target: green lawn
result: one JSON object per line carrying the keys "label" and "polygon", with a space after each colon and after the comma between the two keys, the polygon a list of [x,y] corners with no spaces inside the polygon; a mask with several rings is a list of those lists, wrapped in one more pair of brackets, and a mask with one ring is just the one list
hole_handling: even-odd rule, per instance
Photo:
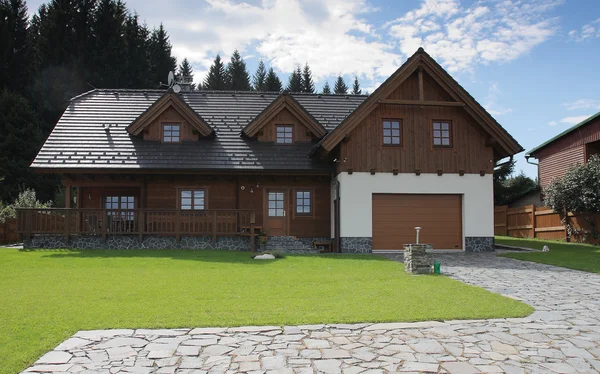
{"label": "green lawn", "polygon": [[538,252],[506,253],[501,256],[528,261],[536,262],[589,272],[600,273],[600,246],[589,245],[587,244],[569,243],[557,241],[547,241],[535,239],[526,239],[498,236],[495,238],[496,244],[502,244],[521,247],[541,250],[545,244],[549,246],[551,252]]}
{"label": "green lawn", "polygon": [[0,247],[0,373],[11,373],[20,370],[78,330],[116,328],[173,328],[177,327],[367,322],[435,320],[526,316],[534,310],[528,305],[442,276],[408,276],[400,263],[374,256],[358,255],[288,256],[284,259],[266,262],[250,259],[249,253],[218,251],[79,251],[42,250],[28,252]]}

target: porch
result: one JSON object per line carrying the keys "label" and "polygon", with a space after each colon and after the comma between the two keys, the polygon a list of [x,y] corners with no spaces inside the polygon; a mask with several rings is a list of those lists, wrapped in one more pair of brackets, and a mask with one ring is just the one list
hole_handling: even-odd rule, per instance
{"label": "porch", "polygon": [[145,236],[166,237],[174,238],[178,244],[182,237],[202,237],[209,238],[215,243],[219,237],[245,237],[251,251],[255,251],[255,239],[261,227],[255,224],[255,214],[253,210],[247,209],[216,209],[194,210],[170,209],[102,209],[78,208],[49,208],[43,209],[23,208],[17,210],[17,233],[27,240],[31,240],[35,236],[63,236],[66,242],[70,241],[71,237],[91,237],[102,238],[105,242],[109,237],[120,236],[137,237],[138,241],[143,242]]}

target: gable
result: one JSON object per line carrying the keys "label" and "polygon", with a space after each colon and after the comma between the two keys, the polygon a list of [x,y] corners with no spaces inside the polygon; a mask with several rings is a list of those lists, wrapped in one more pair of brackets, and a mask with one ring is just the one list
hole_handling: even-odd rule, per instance
{"label": "gable", "polygon": [[293,138],[295,142],[309,142],[316,138],[316,137],[301,119],[296,116],[288,109],[284,107],[279,112],[263,125],[257,134],[257,140],[262,141],[274,142],[276,139],[276,127],[280,125],[289,125],[293,126],[293,131],[294,135]]}
{"label": "gable", "polygon": [[197,141],[199,138],[199,131],[187,121],[185,117],[180,114],[173,106],[170,106],[165,109],[158,117],[146,125],[141,133],[143,135],[143,139],[147,141],[162,141],[163,124],[180,124],[180,133],[181,141]]}
{"label": "gable", "polygon": [[[273,126],[280,124],[291,124],[297,127],[294,129],[300,134],[308,131],[314,138],[320,138],[327,133],[324,127],[316,121],[316,119],[311,115],[292,97],[284,93],[275,100],[247,125],[242,131],[243,134],[249,137],[257,136],[262,130],[262,141],[273,131]],[[288,123],[277,123],[277,121],[285,121]],[[300,139],[308,137],[304,135]]]}
{"label": "gable", "polygon": [[385,104],[404,106],[430,107],[459,107],[473,119],[473,124],[480,128],[481,133],[486,135],[485,143],[494,146],[494,159],[499,159],[513,155],[523,150],[521,146],[477,102],[440,66],[421,48],[412,56],[349,116],[333,131],[320,142],[320,146],[327,152],[331,151],[362,121],[380,105]]}
{"label": "gable", "polygon": [[[184,132],[190,134],[195,131],[202,136],[209,136],[214,133],[213,129],[186,103],[176,94],[169,91],[161,97],[127,127],[127,131],[133,135],[138,135],[144,131],[144,140],[148,137],[153,140],[159,140],[160,136],[156,139],[151,135],[146,134],[155,134],[161,126],[161,122],[167,122],[171,120],[182,124]],[[191,140],[190,136],[187,140]]]}

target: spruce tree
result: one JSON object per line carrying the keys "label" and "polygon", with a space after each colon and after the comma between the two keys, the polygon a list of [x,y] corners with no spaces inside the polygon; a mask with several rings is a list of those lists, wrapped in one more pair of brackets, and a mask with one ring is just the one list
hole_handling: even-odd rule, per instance
{"label": "spruce tree", "polygon": [[334,93],[337,94],[347,94],[348,90],[348,87],[344,81],[342,77],[343,76],[338,76],[338,77],[334,86]]}
{"label": "spruce tree", "polygon": [[359,84],[357,76],[355,76],[352,93],[354,95],[359,95],[363,92],[362,91],[360,88],[360,84]]}
{"label": "spruce tree", "polygon": [[239,54],[238,50],[235,50],[227,67],[226,72],[228,83],[228,89],[236,91],[251,91],[250,77],[248,72],[246,68],[246,64]]}
{"label": "spruce tree", "polygon": [[219,55],[217,55],[213,63],[209,69],[209,72],[204,81],[203,85],[203,89],[208,90],[227,90],[227,83],[226,72],[225,67]]}
{"label": "spruce tree", "polygon": [[0,0],[0,55],[4,59],[0,66],[0,89],[5,88],[20,92],[26,91],[26,87],[31,73],[28,54],[29,50],[27,38],[27,29],[29,24],[26,5],[24,0]]}
{"label": "spruce tree", "polygon": [[265,90],[271,92],[281,92],[283,88],[282,82],[281,81],[274,71],[273,68],[270,68],[266,78],[265,81]]}
{"label": "spruce tree", "polygon": [[266,78],[267,72],[263,60],[260,60],[259,64],[257,68],[256,72],[253,77],[253,89],[256,91],[265,91],[266,85]]}
{"label": "spruce tree", "polygon": [[[127,47],[123,37],[125,26],[126,11],[125,6],[120,0],[101,0],[96,11],[96,15],[93,24],[94,44],[94,57],[93,62],[95,73],[95,77],[94,82],[97,86],[105,88],[122,88],[124,84],[126,74],[124,65],[122,61],[123,57],[127,54]],[[170,45],[167,53],[170,58]]]}
{"label": "spruce tree", "polygon": [[168,35],[161,22],[159,29],[154,29],[151,36],[149,44],[149,58],[151,69],[152,84],[157,88],[161,82],[166,83],[169,72],[175,72],[176,68],[176,58],[171,56],[171,51],[172,47],[169,41]]}
{"label": "spruce tree", "polygon": [[126,51],[124,57],[125,72],[124,83],[124,88],[149,88],[153,86],[150,77],[150,67],[148,54],[149,38],[150,32],[145,24],[139,25],[139,18],[137,14],[127,16],[125,21],[124,32],[124,39],[126,47]]}
{"label": "spruce tree", "polygon": [[328,82],[326,81],[324,85],[322,90],[322,94],[331,94],[331,90]]}
{"label": "spruce tree", "polygon": [[188,86],[191,91],[195,90],[195,85],[193,82],[193,69],[187,58],[185,58],[179,66],[176,76],[177,78],[177,82],[181,83]]}
{"label": "spruce tree", "polygon": [[302,92],[310,93],[314,93],[315,92],[315,88],[314,83],[312,77],[312,73],[308,64],[309,63],[305,63],[305,64],[302,75]]}
{"label": "spruce tree", "polygon": [[290,92],[302,92],[302,72],[300,66],[301,65],[297,65],[295,70],[293,71],[289,77],[288,84],[286,90]]}

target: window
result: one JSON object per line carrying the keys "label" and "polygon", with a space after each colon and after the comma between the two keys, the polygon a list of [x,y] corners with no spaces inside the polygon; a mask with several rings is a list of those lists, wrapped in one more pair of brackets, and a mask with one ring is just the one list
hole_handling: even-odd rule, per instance
{"label": "window", "polygon": [[293,142],[293,126],[289,125],[280,125],[276,126],[276,143],[279,144],[292,144]]}
{"label": "window", "polygon": [[170,143],[175,143],[180,142],[180,125],[178,124],[163,124],[163,142]]}
{"label": "window", "polygon": [[284,192],[268,192],[268,217],[285,217],[284,200]]}
{"label": "window", "polygon": [[105,209],[110,210],[106,212],[109,217],[109,231],[131,231],[133,227],[131,226],[135,216],[134,208],[135,210],[135,196],[106,196],[104,204]]}
{"label": "window", "polygon": [[401,127],[401,120],[392,120],[384,119],[383,122],[383,145],[388,146],[402,146]]}
{"label": "window", "polygon": [[183,210],[201,210],[205,209],[205,189],[197,189],[193,190],[189,189],[181,189],[180,192],[180,208]]}
{"label": "window", "polygon": [[296,191],[296,215],[308,215],[312,214],[312,206],[311,202],[312,200],[311,191],[305,191]]}
{"label": "window", "polygon": [[434,121],[433,124],[433,146],[442,148],[447,147],[449,148],[453,146],[452,139],[451,122],[447,121]]}

